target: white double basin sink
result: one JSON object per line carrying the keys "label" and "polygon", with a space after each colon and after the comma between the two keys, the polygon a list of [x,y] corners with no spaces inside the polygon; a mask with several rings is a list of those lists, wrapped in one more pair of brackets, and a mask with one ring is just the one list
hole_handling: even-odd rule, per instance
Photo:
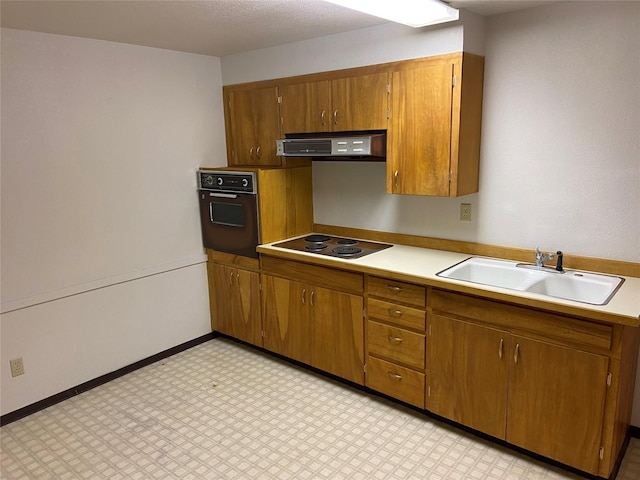
{"label": "white double basin sink", "polygon": [[495,259],[478,257],[472,257],[436,274],[438,276],[456,280],[532,293],[595,305],[606,305],[624,281],[621,277],[573,270],[556,271],[551,267],[537,267],[531,265]]}

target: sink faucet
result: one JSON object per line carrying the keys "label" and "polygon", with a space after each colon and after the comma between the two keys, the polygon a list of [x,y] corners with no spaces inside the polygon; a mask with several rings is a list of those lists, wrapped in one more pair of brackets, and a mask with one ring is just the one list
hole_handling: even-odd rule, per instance
{"label": "sink faucet", "polygon": [[544,254],[544,253],[540,251],[539,247],[536,247],[536,256],[535,254],[536,262],[536,266],[539,267],[544,267],[544,263],[549,260],[551,260],[555,257],[552,253]]}

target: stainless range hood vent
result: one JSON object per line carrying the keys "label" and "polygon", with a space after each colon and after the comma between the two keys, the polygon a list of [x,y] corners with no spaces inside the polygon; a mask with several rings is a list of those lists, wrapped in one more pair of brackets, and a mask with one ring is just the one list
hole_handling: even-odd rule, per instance
{"label": "stainless range hood vent", "polygon": [[280,140],[276,140],[276,155],[290,157],[310,157],[314,160],[337,160],[386,161],[386,133],[382,132],[375,133],[361,132],[343,132],[332,134],[303,134],[292,135]]}

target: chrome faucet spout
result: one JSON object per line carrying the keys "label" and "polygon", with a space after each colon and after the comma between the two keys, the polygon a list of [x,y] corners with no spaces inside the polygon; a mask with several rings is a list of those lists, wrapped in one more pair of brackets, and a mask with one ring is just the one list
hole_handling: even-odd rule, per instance
{"label": "chrome faucet spout", "polygon": [[554,258],[554,256],[551,252],[546,254],[540,251],[539,247],[536,247],[536,253],[535,257],[536,261],[536,266],[539,267],[544,267],[545,262]]}

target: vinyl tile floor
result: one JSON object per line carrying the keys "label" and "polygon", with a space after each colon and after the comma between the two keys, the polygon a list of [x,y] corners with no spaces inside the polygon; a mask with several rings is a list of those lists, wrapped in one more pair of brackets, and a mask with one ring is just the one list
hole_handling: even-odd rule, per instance
{"label": "vinyl tile floor", "polygon": [[[123,479],[263,479],[267,480],[340,479],[578,479],[582,477],[489,442],[388,400],[361,391],[227,339],[217,338],[138,370],[1,428],[1,478],[6,480],[29,479]],[[632,438],[617,480],[640,479],[640,440]]]}

